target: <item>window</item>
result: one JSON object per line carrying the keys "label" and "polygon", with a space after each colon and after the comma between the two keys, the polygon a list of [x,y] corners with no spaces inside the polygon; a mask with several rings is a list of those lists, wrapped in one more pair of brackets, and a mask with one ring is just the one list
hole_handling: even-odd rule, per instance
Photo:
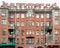
{"label": "window", "polygon": [[14,9],[14,7],[10,7],[10,9]]}
{"label": "window", "polygon": [[18,37],[17,39],[17,43],[20,43],[20,41]]}
{"label": "window", "polygon": [[24,36],[24,30],[21,30],[22,36]]}
{"label": "window", "polygon": [[39,38],[36,38],[36,44],[39,44]]}
{"label": "window", "polygon": [[59,35],[59,32],[57,28],[55,31],[56,36],[58,33]]}
{"label": "window", "polygon": [[6,15],[7,10],[5,9],[1,9],[2,15],[3,16],[5,17]]}
{"label": "window", "polygon": [[39,6],[36,6],[36,9],[39,9]]}
{"label": "window", "polygon": [[50,24],[50,22],[47,22],[47,26],[51,25]]}
{"label": "window", "polygon": [[34,26],[34,22],[33,21],[29,21],[30,25],[33,26]]}
{"label": "window", "polygon": [[16,25],[19,26],[20,26],[20,22],[16,22]]}
{"label": "window", "polygon": [[6,20],[4,19],[2,19],[2,25],[6,25]]}
{"label": "window", "polygon": [[17,9],[20,9],[20,7],[21,6],[17,5]]}
{"label": "window", "polygon": [[30,10],[32,7],[33,6],[29,6]]}
{"label": "window", "polygon": [[22,44],[24,44],[24,38],[22,38]]}
{"label": "window", "polygon": [[59,38],[55,37],[55,44],[58,44],[59,42]]}
{"label": "window", "polygon": [[6,29],[2,29],[2,35],[6,35]]}
{"label": "window", "polygon": [[28,9],[28,6],[25,7]]}
{"label": "window", "polygon": [[17,38],[15,41],[15,38],[8,38],[10,44],[12,44],[16,42],[17,42]]}
{"label": "window", "polygon": [[26,41],[27,44],[34,44],[34,38],[27,38]]}
{"label": "window", "polygon": [[30,14],[26,13],[26,17],[30,16],[28,15]]}
{"label": "window", "polygon": [[59,16],[59,12],[55,11],[54,14],[54,16]]}
{"label": "window", "polygon": [[31,20],[27,22],[27,25],[34,26],[34,21],[31,21]]}
{"label": "window", "polygon": [[2,43],[6,43],[6,38],[2,38]]}
{"label": "window", "polygon": [[41,26],[44,26],[44,22],[41,22]]}
{"label": "window", "polygon": [[32,6],[32,9],[34,9],[34,6]]}
{"label": "window", "polygon": [[39,26],[39,22],[36,22],[36,26]]}
{"label": "window", "polygon": [[27,36],[29,34],[29,30],[27,30],[26,32]]}
{"label": "window", "polygon": [[34,33],[34,31],[30,29],[29,32],[29,34],[33,35]]}
{"label": "window", "polygon": [[26,17],[34,17],[34,15],[33,10],[29,10],[26,14]]}
{"label": "window", "polygon": [[20,6],[23,8],[21,9],[24,9],[24,5]]}
{"label": "window", "polygon": [[14,22],[9,22],[9,26],[12,26],[10,27],[14,26]]}
{"label": "window", "polygon": [[27,12],[26,17],[34,17],[33,14],[29,13],[28,14]]}
{"label": "window", "polygon": [[44,9],[44,6],[41,6],[41,9]]}
{"label": "window", "polygon": [[47,14],[47,18],[50,18],[50,14]]}
{"label": "window", "polygon": [[39,18],[39,14],[36,14],[36,18]]}
{"label": "window", "polygon": [[37,30],[36,33],[36,35],[39,35],[39,30]]}
{"label": "window", "polygon": [[41,30],[41,35],[44,35],[44,30]]}
{"label": "window", "polygon": [[33,35],[34,35],[34,31],[31,29],[29,30],[26,31],[27,36],[28,34]]}
{"label": "window", "polygon": [[9,17],[12,18],[14,18],[14,14],[12,12]]}
{"label": "window", "polygon": [[41,14],[41,18],[44,18],[44,14]]}
{"label": "window", "polygon": [[16,34],[17,36],[20,35],[20,31],[18,30],[16,30]]}
{"label": "window", "polygon": [[24,14],[22,12],[21,17],[22,18],[24,18]]}
{"label": "window", "polygon": [[21,26],[24,26],[24,22],[21,22]]}
{"label": "window", "polygon": [[50,7],[51,6],[47,6],[48,10]]}
{"label": "window", "polygon": [[16,14],[16,17],[19,18],[20,18],[20,14]]}
{"label": "window", "polygon": [[59,24],[59,20],[57,18],[54,22],[55,25],[58,25]]}

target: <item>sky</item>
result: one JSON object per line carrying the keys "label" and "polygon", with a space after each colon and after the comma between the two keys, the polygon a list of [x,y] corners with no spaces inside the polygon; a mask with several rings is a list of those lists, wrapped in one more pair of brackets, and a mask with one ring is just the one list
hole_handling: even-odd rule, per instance
{"label": "sky", "polygon": [[2,1],[5,1],[7,3],[45,3],[43,4],[51,3],[49,4],[57,3],[58,6],[60,6],[60,0],[4,0],[0,0],[0,6],[2,3]]}

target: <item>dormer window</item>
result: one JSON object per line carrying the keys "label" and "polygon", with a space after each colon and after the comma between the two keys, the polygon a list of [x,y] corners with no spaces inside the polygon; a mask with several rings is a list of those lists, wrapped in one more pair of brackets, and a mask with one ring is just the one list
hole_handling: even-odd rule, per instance
{"label": "dormer window", "polygon": [[24,9],[24,5],[23,4],[21,8]]}
{"label": "dormer window", "polygon": [[45,8],[43,7],[45,6],[41,6],[41,9]]}
{"label": "dormer window", "polygon": [[47,9],[51,8],[49,7],[51,6],[47,6]]}
{"label": "dormer window", "polygon": [[17,9],[20,9],[20,6],[17,6]]}

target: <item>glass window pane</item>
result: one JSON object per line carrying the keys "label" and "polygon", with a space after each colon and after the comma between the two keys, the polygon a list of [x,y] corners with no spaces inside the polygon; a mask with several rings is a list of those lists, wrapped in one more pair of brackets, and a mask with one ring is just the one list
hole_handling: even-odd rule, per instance
{"label": "glass window pane", "polygon": [[6,20],[4,19],[2,19],[2,25],[6,25]]}

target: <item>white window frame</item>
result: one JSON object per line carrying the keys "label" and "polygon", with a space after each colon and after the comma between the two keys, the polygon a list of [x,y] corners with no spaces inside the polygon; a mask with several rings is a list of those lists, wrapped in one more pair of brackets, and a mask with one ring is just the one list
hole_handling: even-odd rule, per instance
{"label": "white window frame", "polygon": [[44,26],[44,22],[41,22],[41,26]]}
{"label": "white window frame", "polygon": [[39,30],[36,30],[36,35],[39,35]]}
{"label": "white window frame", "polygon": [[50,14],[49,13],[46,14],[48,19],[49,17],[50,19]]}
{"label": "white window frame", "polygon": [[50,6],[47,6],[48,9],[50,9]]}
{"label": "white window frame", "polygon": [[55,11],[54,14],[54,16],[57,16],[55,17],[59,16],[59,12],[57,11]]}
{"label": "white window frame", "polygon": [[33,30],[29,30],[29,34],[32,35],[34,35],[34,31]]}
{"label": "white window frame", "polygon": [[6,43],[6,38],[3,37],[2,39],[2,43]]}
{"label": "white window frame", "polygon": [[17,16],[15,17],[20,18],[20,14],[19,13],[15,15]]}
{"label": "white window frame", "polygon": [[40,26],[40,23],[38,22],[36,22],[36,26]]}
{"label": "white window frame", "polygon": [[41,35],[44,35],[44,30],[41,30]]}
{"label": "white window frame", "polygon": [[15,25],[20,26],[20,22],[16,22],[17,24]]}
{"label": "white window frame", "polygon": [[14,18],[14,14],[10,14],[9,18],[10,16],[10,18]]}
{"label": "white window frame", "polygon": [[14,24],[13,22],[10,22],[10,25],[11,27],[15,25]]}
{"label": "white window frame", "polygon": [[58,25],[59,24],[59,20],[57,19],[54,21],[55,25]]}
{"label": "white window frame", "polygon": [[21,22],[21,26],[24,26],[24,22]]}
{"label": "white window frame", "polygon": [[47,22],[47,26],[49,26],[50,22]]}
{"label": "white window frame", "polygon": [[44,18],[44,14],[41,14],[41,18]]}
{"label": "white window frame", "polygon": [[55,31],[56,36],[58,33],[59,35],[59,32],[57,28]]}
{"label": "white window frame", "polygon": [[41,9],[44,9],[44,6],[41,6]]}
{"label": "white window frame", "polygon": [[36,18],[39,18],[39,14],[36,14]]}
{"label": "white window frame", "polygon": [[21,6],[17,5],[17,9],[20,9],[20,7]]}
{"label": "white window frame", "polygon": [[6,20],[4,19],[2,19],[2,25],[6,25]]}
{"label": "white window frame", "polygon": [[21,18],[24,18],[24,13],[22,13],[21,16]]}
{"label": "white window frame", "polygon": [[23,10],[24,8],[25,10],[24,5],[21,6]]}

